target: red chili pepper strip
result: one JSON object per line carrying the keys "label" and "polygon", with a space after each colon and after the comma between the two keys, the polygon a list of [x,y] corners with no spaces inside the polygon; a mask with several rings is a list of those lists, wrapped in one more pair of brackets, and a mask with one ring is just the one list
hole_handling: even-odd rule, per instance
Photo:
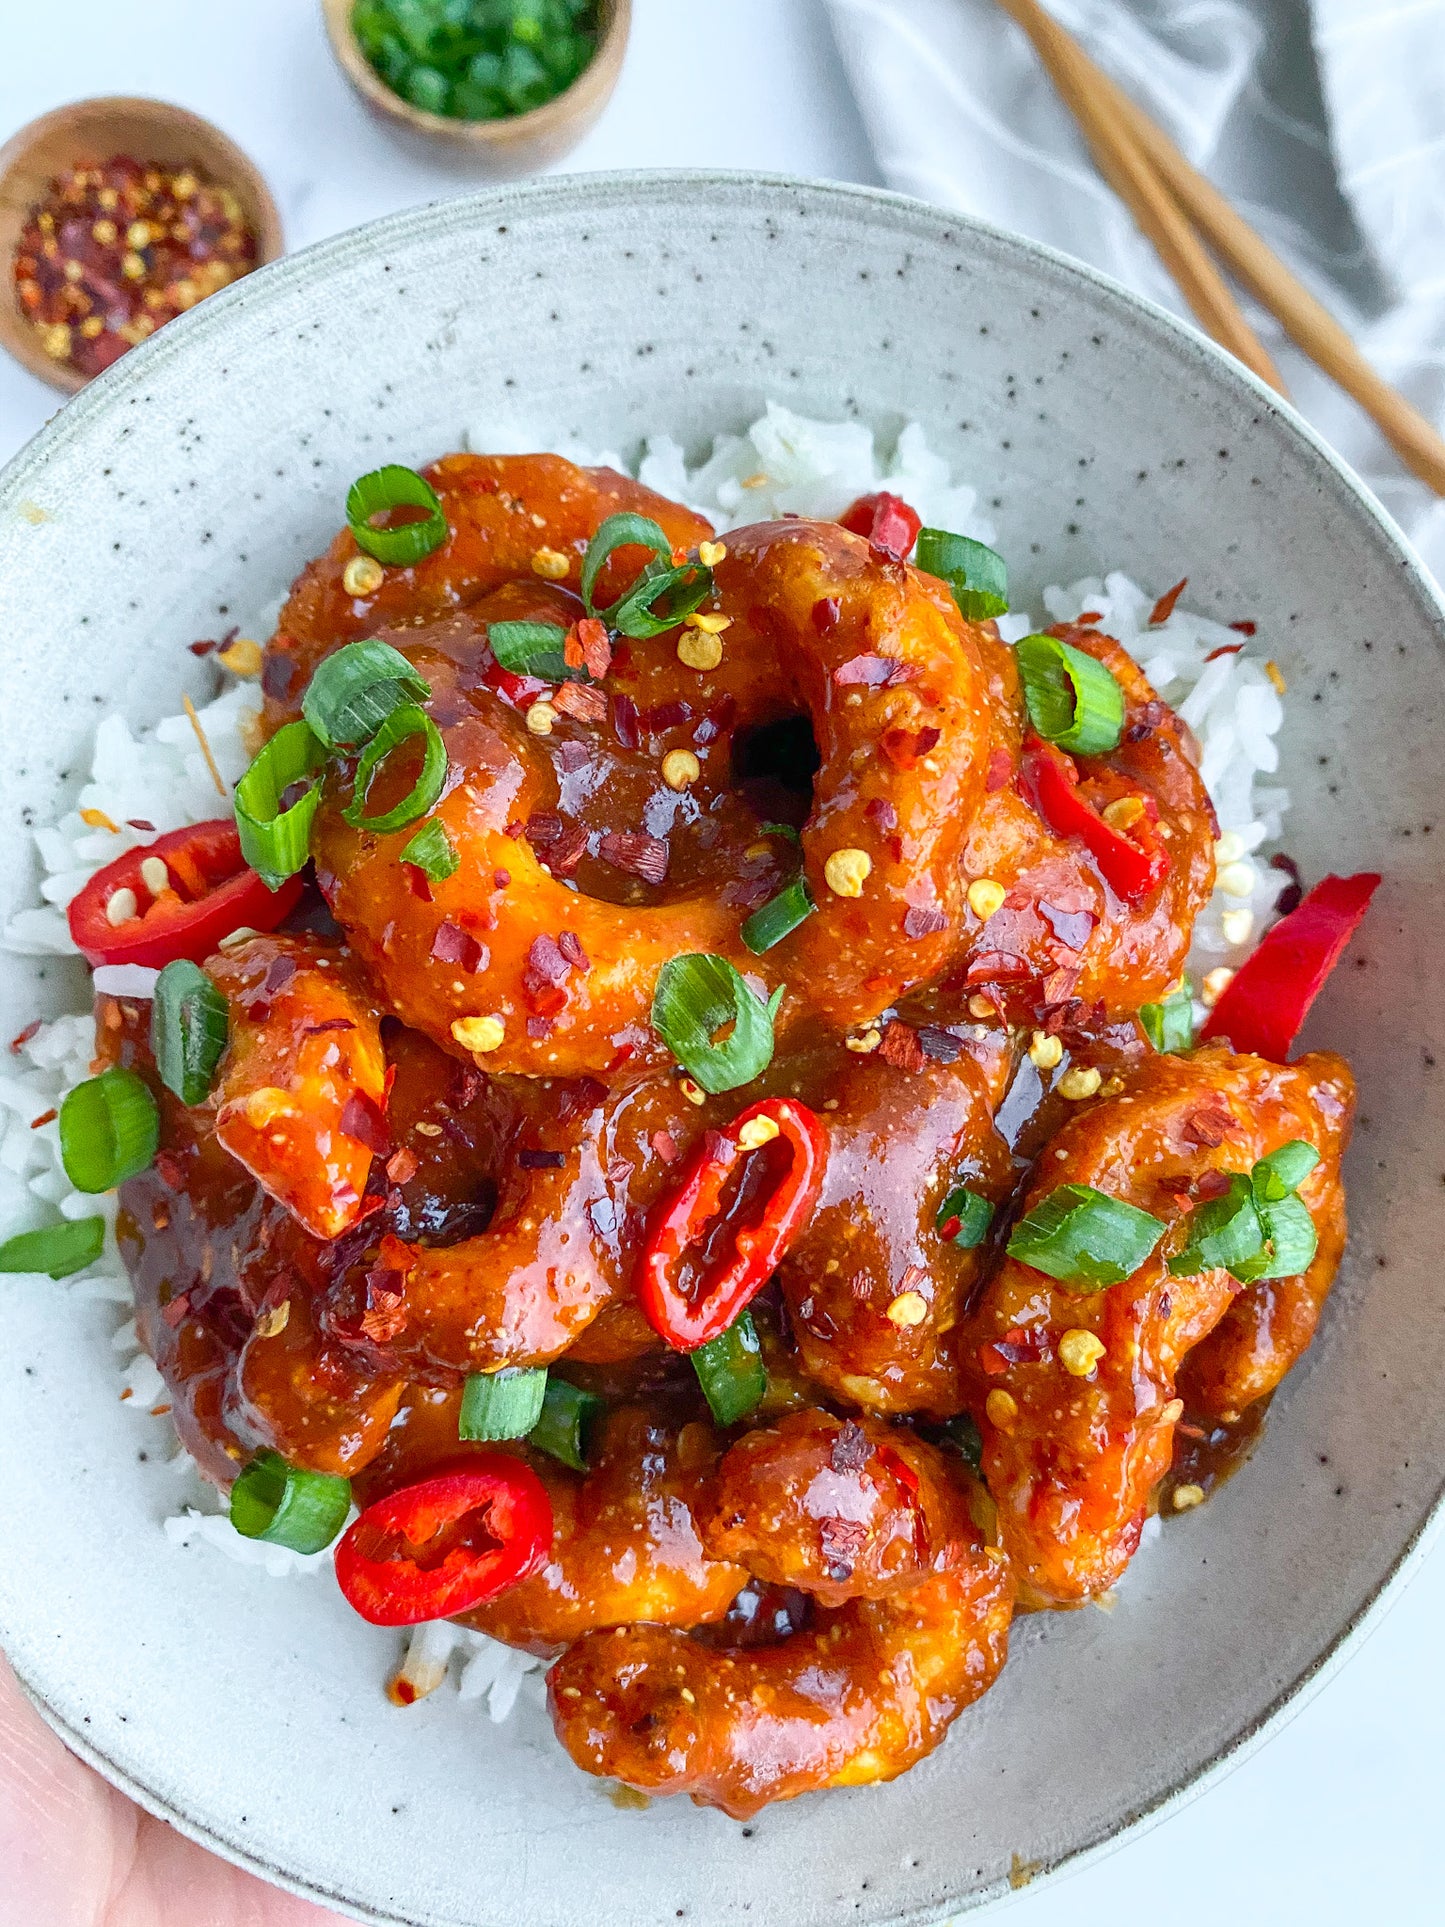
{"label": "red chili pepper strip", "polygon": [[[243,861],[235,822],[227,819],[186,826],[130,851],[95,874],[71,902],[67,913],[71,936],[91,965],[127,963],[159,968],[179,958],[202,963],[225,936],[242,927],[264,932],[275,929],[299,900],[304,883],[298,875],[272,893]],[[144,880],[143,865],[153,857],[166,863],[170,887],[154,896]],[[106,912],[118,890],[133,892],[137,914],[112,924]]]}
{"label": "red chili pepper strip", "polygon": [[[637,1297],[650,1324],[673,1348],[689,1353],[729,1328],[769,1278],[804,1227],[821,1190],[828,1152],[828,1133],[821,1119],[808,1107],[791,1099],[766,1099],[743,1110],[724,1130],[708,1132],[675,1187],[658,1201],[637,1274]],[[682,1276],[687,1253],[701,1251],[714,1227],[725,1186],[743,1157],[766,1154],[766,1145],[751,1153],[739,1142],[750,1123],[769,1119],[792,1154],[786,1171],[764,1200],[761,1208],[733,1232],[728,1254],[706,1266],[694,1292],[685,1291]]]}
{"label": "red chili pepper strip", "polygon": [[1079,838],[1090,852],[1109,887],[1124,901],[1135,906],[1144,900],[1163,879],[1171,865],[1168,854],[1155,838],[1147,816],[1139,818],[1133,837],[1111,827],[1080,791],[1078,771],[1071,757],[1038,738],[1030,738],[1023,771],[1040,814],[1057,834]]}
{"label": "red chili pepper strip", "polygon": [[1305,895],[1300,904],[1267,932],[1257,949],[1235,975],[1210,1014],[1200,1039],[1227,1038],[1235,1051],[1253,1054],[1283,1064],[1309,1011],[1364,916],[1381,878],[1378,873],[1362,873],[1347,877],[1329,875]]}
{"label": "red chili pepper strip", "polygon": [[922,525],[921,517],[899,497],[885,491],[858,498],[839,519],[841,526],[867,539],[873,547],[898,560],[905,558],[912,549]]}
{"label": "red chili pepper strip", "polygon": [[335,1556],[336,1577],[344,1596],[361,1617],[376,1625],[407,1625],[458,1614],[481,1605],[539,1570],[549,1555],[553,1530],[552,1510],[545,1488],[524,1461],[506,1452],[484,1452],[470,1458],[465,1469],[439,1475],[402,1488],[368,1506],[339,1541]]}

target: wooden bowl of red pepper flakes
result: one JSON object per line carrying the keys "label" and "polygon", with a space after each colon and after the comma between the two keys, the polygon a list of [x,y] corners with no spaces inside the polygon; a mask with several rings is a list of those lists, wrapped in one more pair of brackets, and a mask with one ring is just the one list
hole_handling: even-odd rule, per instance
{"label": "wooden bowl of red pepper flakes", "polygon": [[171,318],[285,251],[279,214],[259,170],[233,142],[203,118],[165,102],[115,96],[70,103],[31,122],[0,148],[0,252],[8,285],[0,296],[0,341],[30,371],[59,389],[74,392]]}

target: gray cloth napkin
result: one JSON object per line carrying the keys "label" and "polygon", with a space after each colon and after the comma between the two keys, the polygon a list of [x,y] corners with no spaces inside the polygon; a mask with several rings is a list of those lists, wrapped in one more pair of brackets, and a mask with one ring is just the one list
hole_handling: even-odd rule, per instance
{"label": "gray cloth napkin", "polygon": [[[1051,11],[1161,123],[1342,321],[1380,372],[1438,425],[1445,425],[1445,0],[1047,0]],[[884,178],[896,188],[1023,232],[1081,257],[1177,312],[1186,312],[1175,288],[1125,208],[1099,179],[1075,125],[1021,31],[989,0],[824,0]],[[1440,578],[1445,579],[1445,504],[1405,471],[1371,422],[1283,338],[1273,318],[1245,303],[1252,323],[1275,355],[1297,405],[1382,497]]]}

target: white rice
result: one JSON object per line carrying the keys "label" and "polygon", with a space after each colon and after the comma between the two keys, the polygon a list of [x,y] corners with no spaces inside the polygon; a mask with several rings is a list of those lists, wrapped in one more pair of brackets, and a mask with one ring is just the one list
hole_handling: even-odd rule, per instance
{"label": "white rice", "polygon": [[[1158,627],[1147,620],[1164,583],[1145,589],[1119,572],[1045,590],[1041,611],[1011,614],[999,625],[1010,642],[1042,624],[1094,610],[1201,740],[1204,776],[1222,824],[1221,885],[1198,921],[1194,952],[1196,970],[1243,960],[1287,879],[1252,857],[1281,834],[1289,794],[1275,782],[1283,706],[1264,664],[1271,653],[1263,636],[1250,639],[1180,606]],[[706,461],[689,469],[681,446],[666,436],[648,443],[634,471],[646,485],[696,508],[722,530],[781,514],[834,517],[860,495],[886,487],[906,499],[927,522],[990,543],[995,537],[971,487],[956,482],[917,424],[908,424],[887,457],[864,426],[811,421],[772,403],[744,435],[719,437]],[[73,955],[64,909],[94,871],[164,832],[215,817],[222,805],[188,716],[179,713],[137,733],[116,713],[98,727],[89,778],[60,819],[32,831],[41,866],[40,905],[17,912],[3,933],[6,948],[26,956]],[[86,1197],[72,1190],[61,1166],[56,1122],[33,1124],[89,1073],[95,1032],[89,1011],[43,1023],[0,1068],[0,1237],[50,1220],[104,1215],[108,1233],[101,1258],[58,1288],[130,1307],[132,1294],[113,1238],[115,1197]],[[426,1679],[453,1678],[461,1700],[485,1699],[492,1720],[504,1719],[521,1693],[540,1694],[541,1661],[444,1621],[413,1630],[405,1665]],[[186,1452],[169,1461],[185,1485],[162,1529],[177,1551],[200,1544],[276,1577],[331,1571],[330,1552],[305,1557],[237,1535]],[[246,767],[258,698],[254,684],[229,683],[198,715],[223,778],[232,786]],[[128,1314],[114,1336],[122,1366],[118,1394],[142,1417],[166,1403],[166,1389]],[[148,998],[156,973],[132,966],[96,971],[95,987],[115,995]],[[536,439],[483,425],[464,438],[474,448],[516,453],[539,446]],[[585,462],[630,467],[613,454],[560,445],[555,451]],[[86,822],[81,812],[100,812],[117,830]],[[131,818],[154,824],[152,831],[135,830]]]}

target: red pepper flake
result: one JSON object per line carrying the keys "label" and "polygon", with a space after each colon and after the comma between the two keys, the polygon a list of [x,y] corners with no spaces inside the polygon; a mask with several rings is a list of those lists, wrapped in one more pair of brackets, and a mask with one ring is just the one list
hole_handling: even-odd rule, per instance
{"label": "red pepper flake", "polygon": [[518,820],[511,820],[505,825],[504,833],[510,840],[520,840],[527,832],[527,826],[525,822]]}
{"label": "red pepper flake", "polygon": [[328,1020],[306,1024],[301,1027],[301,1036],[309,1038],[334,1033],[348,1032],[356,1028],[354,1020],[342,1016]]}
{"label": "red pepper flake", "polygon": [[189,652],[199,658],[204,658],[216,650],[219,645],[216,640],[197,640],[188,645]]}
{"label": "red pepper flake", "polygon": [[672,1134],[666,1130],[658,1130],[651,1135],[651,1145],[654,1152],[664,1163],[672,1163],[678,1155],[678,1147]]}
{"label": "red pepper flake", "polygon": [[385,1344],[400,1335],[408,1322],[401,1277],[398,1273],[377,1268],[366,1275],[367,1307],[359,1320],[361,1332],[375,1344]]}
{"label": "red pepper flake", "polygon": [[878,1055],[895,1068],[912,1073],[920,1072],[925,1066],[926,1058],[917,1033],[913,1028],[897,1019],[892,1019],[884,1027]]}
{"label": "red pepper flake", "polygon": [[188,1291],[184,1291],[171,1297],[161,1309],[162,1318],[169,1328],[175,1329],[183,1322],[190,1310],[190,1295]]}
{"label": "red pepper flake", "polygon": [[555,988],[565,982],[571,971],[571,964],[556,940],[545,934],[536,937],[529,948],[527,962],[523,975],[524,987],[531,993],[548,986]]}
{"label": "red pepper flake", "polygon": [[595,618],[582,618],[574,627],[581,650],[583,663],[589,675],[599,681],[606,676],[613,661],[613,651],[605,624]]}
{"label": "red pepper flake", "polygon": [[962,1040],[948,1029],[936,1026],[921,1026],[918,1031],[919,1044],[925,1055],[932,1060],[945,1064],[952,1064],[960,1058],[964,1048]]}
{"label": "red pepper flake", "polygon": [[1228,625],[1231,629],[1248,637],[1254,637],[1257,633],[1257,624],[1249,619],[1232,622]]}
{"label": "red pepper flake", "polygon": [[608,701],[604,692],[592,685],[568,680],[556,690],[551,699],[554,707],[581,723],[594,724],[603,721],[608,713]]}
{"label": "red pepper flake", "polygon": [[1188,577],[1182,579],[1161,597],[1154,606],[1149,617],[1149,626],[1157,626],[1166,622],[1172,614],[1188,583]]}
{"label": "red pepper flake", "polygon": [[153,1167],[157,1174],[170,1190],[179,1192],[185,1180],[185,1172],[181,1161],[175,1153],[163,1150],[158,1152],[153,1161]]}
{"label": "red pepper flake", "polygon": [[830,1451],[830,1466],[837,1473],[861,1471],[873,1456],[873,1448],[863,1427],[856,1420],[845,1420],[835,1436]]}
{"label": "red pepper flake", "polygon": [[353,1091],[342,1110],[339,1124],[340,1132],[374,1153],[380,1154],[390,1152],[391,1139],[385,1115],[375,1100],[363,1091]]}
{"label": "red pepper flake", "polygon": [[987,793],[992,794],[1004,789],[1012,778],[1014,766],[1012,757],[1009,751],[1001,747],[996,747],[990,751],[987,768],[985,787]]}
{"label": "red pepper flake", "polygon": [[816,600],[812,607],[811,619],[816,632],[821,636],[827,636],[836,629],[841,616],[841,601],[835,597],[827,597]]}
{"label": "red pepper flake", "polygon": [[562,836],[564,826],[561,816],[554,812],[533,812],[525,823],[525,836],[535,849],[545,849]]}
{"label": "red pepper flake", "polygon": [[865,809],[865,817],[876,825],[880,831],[887,832],[896,829],[898,821],[897,812],[893,804],[885,799],[875,798],[868,803]]}
{"label": "red pepper flake", "polygon": [[298,965],[295,958],[286,953],[273,957],[266,970],[261,988],[269,996],[275,996],[289,985],[298,973]]}
{"label": "red pepper flake", "polygon": [[144,833],[154,833],[155,825],[151,821],[143,819],[126,819],[127,825],[132,828]]}
{"label": "red pepper flake", "polygon": [[55,1120],[59,1113],[54,1107],[47,1110],[32,1120],[30,1128],[37,1129]]}
{"label": "red pepper flake", "polygon": [[1203,1107],[1186,1118],[1180,1128],[1180,1136],[1187,1142],[1202,1148],[1216,1148],[1237,1128],[1233,1114],[1220,1103]]}
{"label": "red pepper flake", "polygon": [[1223,657],[1235,655],[1241,652],[1246,645],[1242,644],[1221,645],[1207,653],[1203,660],[1206,664]]}
{"label": "red pepper flake", "polygon": [[556,1108],[559,1121],[566,1123],[572,1118],[594,1110],[608,1097],[607,1087],[598,1079],[589,1075],[582,1077],[569,1085]]}
{"label": "red pepper flake", "polygon": [[1089,610],[1081,613],[1076,619],[1077,625],[1081,626],[1094,625],[1103,620],[1103,611]]}
{"label": "red pepper flake", "polygon": [[905,936],[912,940],[917,940],[940,933],[948,927],[948,916],[940,909],[911,906],[904,915],[903,927]]}
{"label": "red pepper flake", "polygon": [[1193,1195],[1201,1201],[1210,1201],[1226,1194],[1230,1188],[1230,1175],[1224,1171],[1208,1170],[1201,1173],[1192,1187]]}
{"label": "red pepper flake", "polygon": [[1039,900],[1038,909],[1048,921],[1059,943],[1076,953],[1081,952],[1091,936],[1096,920],[1088,910],[1071,911],[1046,900]]}
{"label": "red pepper flake", "polygon": [[573,872],[588,846],[589,833],[584,825],[574,824],[565,830],[561,839],[547,854],[546,865],[554,875],[565,876]]}
{"label": "red pepper flake", "polygon": [[880,560],[900,563],[912,549],[922,524],[921,519],[911,507],[898,496],[885,491],[861,497],[850,506],[839,519],[841,526],[867,539]]}
{"label": "red pepper flake", "polygon": [[589,759],[588,750],[584,744],[570,737],[558,745],[555,752],[556,761],[558,766],[564,774],[574,773],[586,765]]}
{"label": "red pepper flake", "polygon": [[422,902],[430,903],[434,900],[428,877],[420,867],[410,862],[403,862],[402,867],[408,888],[412,894]]}
{"label": "red pepper flake", "polygon": [[457,966],[469,974],[475,974],[484,968],[489,960],[488,949],[468,932],[447,920],[438,925],[430,950],[431,957],[441,963]]}
{"label": "red pepper flake", "polygon": [[684,725],[692,720],[693,710],[687,702],[679,699],[652,707],[642,714],[639,719],[642,730],[651,735]]}
{"label": "red pepper flake", "polygon": [[526,1019],[526,1028],[528,1036],[537,1041],[544,1041],[552,1035],[555,1027],[552,1017],[540,1014],[533,1014]]}
{"label": "red pepper flake", "polygon": [[493,884],[499,890],[503,890],[510,886],[512,879],[511,874],[508,870],[499,867],[493,871]]}
{"label": "red pepper flake", "polygon": [[386,1176],[392,1184],[400,1186],[409,1183],[420,1168],[420,1161],[414,1151],[404,1145],[395,1150],[385,1165]]}
{"label": "red pepper flake", "polygon": [[[615,1075],[635,1054],[635,1045],[624,1043],[615,1051],[606,1068],[606,1075]],[[613,1167],[609,1166],[609,1176]]]}
{"label": "red pepper flake", "polygon": [[23,1048],[40,1030],[42,1026],[42,1019],[34,1019],[19,1033],[11,1041],[9,1047],[11,1052],[18,1055]]}
{"label": "red pepper flake", "polygon": [[538,1149],[525,1149],[518,1152],[517,1161],[520,1168],[526,1170],[562,1169],[566,1167],[567,1157],[562,1151]]}
{"label": "red pepper flake", "polygon": [[1298,865],[1292,857],[1285,853],[1276,853],[1269,858],[1269,866],[1286,874],[1292,880],[1281,894],[1275,907],[1280,916],[1288,914],[1298,907],[1304,895],[1302,876]]}
{"label": "red pepper flake", "polygon": [[736,714],[736,700],[730,695],[724,695],[715,699],[709,706],[693,735],[693,742],[700,747],[706,747],[718,738],[732,723]]}
{"label": "red pepper flake", "polygon": [[875,688],[884,686],[900,665],[898,659],[885,657],[874,653],[864,653],[849,659],[833,670],[833,682],[840,686],[859,685]]}
{"label": "red pepper flake", "polygon": [[621,747],[628,750],[635,750],[639,745],[639,713],[636,703],[623,693],[615,693],[612,698],[612,721],[614,733]]}
{"label": "red pepper flake", "polygon": [[580,940],[574,932],[566,930],[559,934],[557,941],[558,949],[569,964],[585,973],[590,972],[590,962]]}
{"label": "red pepper flake", "polygon": [[869,1535],[868,1528],[863,1522],[825,1516],[819,1523],[820,1551],[825,1562],[828,1579],[840,1584],[852,1576],[858,1558],[866,1547]]}
{"label": "red pepper flake", "polygon": [[941,734],[937,728],[929,726],[915,732],[894,728],[885,731],[881,741],[883,751],[895,768],[904,771],[910,770],[937,745]]}
{"label": "red pepper flake", "polygon": [[598,852],[600,860],[610,866],[654,885],[663,883],[668,869],[669,847],[666,841],[644,833],[608,832],[602,837]]}

